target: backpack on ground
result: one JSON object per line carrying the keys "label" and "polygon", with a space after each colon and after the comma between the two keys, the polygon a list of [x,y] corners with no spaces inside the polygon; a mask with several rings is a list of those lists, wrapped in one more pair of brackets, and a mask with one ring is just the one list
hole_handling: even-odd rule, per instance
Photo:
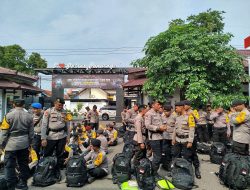
{"label": "backpack on ground", "polygon": [[67,187],[81,187],[86,184],[87,178],[87,173],[86,162],[83,157],[78,155],[74,155],[74,156],[70,158],[67,164],[66,171],[66,179]]}
{"label": "backpack on ground", "polygon": [[145,158],[144,158],[139,161],[139,165],[136,168],[136,177],[139,188],[145,190],[154,190],[155,188],[155,178],[153,174],[153,170],[151,161],[149,159]]}
{"label": "backpack on ground", "polygon": [[250,157],[248,156],[243,156],[232,153],[228,153],[230,154],[226,154],[220,166],[219,175],[220,180],[227,186],[232,189],[237,190],[241,190],[246,189],[250,187]]}
{"label": "backpack on ground", "polygon": [[211,145],[210,158],[211,163],[217,164],[221,164],[223,158],[226,153],[226,148],[224,144],[220,142],[215,142]]}
{"label": "backpack on ground", "polygon": [[124,153],[129,160],[131,160],[133,158],[134,154],[134,145],[131,143],[128,143],[124,144],[124,145],[122,153]]}
{"label": "backpack on ground", "polygon": [[137,181],[131,180],[124,182],[120,185],[120,189],[123,190],[139,190],[138,186]]}
{"label": "backpack on ground", "polygon": [[34,175],[33,176],[33,181],[32,185],[37,186],[43,187],[51,185],[56,183],[57,180],[56,175],[56,169],[57,161],[56,157],[55,157],[49,156],[51,157],[44,157],[40,159],[35,171]]}
{"label": "backpack on ground", "polygon": [[119,185],[129,180],[131,176],[131,166],[130,161],[124,153],[119,153],[115,155],[113,159],[113,164],[111,172],[112,176],[112,180],[114,184],[118,184]]}
{"label": "backpack on ground", "polygon": [[207,144],[197,142],[197,152],[201,154],[210,154],[210,148],[211,150],[210,146],[206,145]]}
{"label": "backpack on ground", "polygon": [[194,174],[192,164],[185,159],[181,158],[177,158],[173,161],[172,168],[172,172],[171,170],[172,178],[172,182],[175,187],[181,189],[192,189],[192,188],[194,185]]}

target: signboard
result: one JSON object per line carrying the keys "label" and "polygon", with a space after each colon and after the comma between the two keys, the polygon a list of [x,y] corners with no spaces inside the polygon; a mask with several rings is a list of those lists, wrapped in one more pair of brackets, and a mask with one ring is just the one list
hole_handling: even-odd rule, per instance
{"label": "signboard", "polygon": [[94,88],[109,89],[113,89],[120,88],[123,86],[121,86],[124,81],[124,75],[122,74],[104,74],[92,75],[84,74],[67,75],[62,75],[58,74],[60,75],[53,75],[52,78],[52,88]]}

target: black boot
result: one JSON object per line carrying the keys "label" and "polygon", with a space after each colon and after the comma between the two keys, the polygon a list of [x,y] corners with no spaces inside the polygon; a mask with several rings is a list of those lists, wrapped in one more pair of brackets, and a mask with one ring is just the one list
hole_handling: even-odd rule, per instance
{"label": "black boot", "polygon": [[16,189],[27,190],[28,190],[27,181],[25,180],[20,179],[16,186]]}
{"label": "black boot", "polygon": [[200,172],[199,167],[196,167],[195,170],[195,175],[197,179],[201,179],[201,175]]}

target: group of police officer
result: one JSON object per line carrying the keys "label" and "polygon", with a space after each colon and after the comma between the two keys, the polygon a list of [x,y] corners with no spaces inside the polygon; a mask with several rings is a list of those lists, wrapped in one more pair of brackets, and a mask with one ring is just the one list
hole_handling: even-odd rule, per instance
{"label": "group of police officer", "polygon": [[227,113],[219,106],[213,110],[209,110],[208,114],[201,110],[197,111],[192,109],[190,101],[186,100],[175,103],[175,110],[173,110],[171,105],[167,105],[163,106],[160,101],[155,101],[149,106],[135,104],[132,109],[128,110],[125,109],[121,114],[123,121],[123,123],[127,126],[126,139],[130,139],[125,143],[133,143],[135,146],[135,151],[134,164],[137,165],[140,159],[147,156],[146,152],[150,150],[153,152],[153,158],[152,163],[156,179],[161,177],[157,173],[161,164],[164,169],[170,172],[171,163],[174,158],[182,157],[193,163],[195,170],[195,177],[201,179],[200,164],[197,153],[197,140],[204,141],[202,140],[209,141],[207,126],[208,122],[213,125],[213,136],[212,140],[215,142],[221,142],[226,143],[233,131],[233,152],[243,155],[249,155],[250,131],[250,114],[245,106],[245,102],[241,100],[234,100],[232,103],[232,111],[234,112]]}

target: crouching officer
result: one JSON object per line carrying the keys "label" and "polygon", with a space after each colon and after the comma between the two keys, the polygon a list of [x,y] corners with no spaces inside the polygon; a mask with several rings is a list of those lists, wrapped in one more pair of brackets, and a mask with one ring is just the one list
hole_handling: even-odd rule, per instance
{"label": "crouching officer", "polygon": [[232,103],[232,108],[233,106],[236,111],[236,113],[233,113],[231,117],[231,122],[234,126],[233,137],[233,152],[243,155],[249,155],[250,132],[250,113],[245,106],[245,102],[241,100],[234,100]]}
{"label": "crouching officer", "polygon": [[[14,190],[15,188],[20,189],[27,190],[28,188],[27,184],[27,180],[30,174],[29,165],[29,151],[28,149],[32,142],[34,133],[33,124],[33,120],[32,115],[24,111],[23,107],[26,102],[22,99],[14,100],[14,109],[5,116],[1,126],[0,146],[5,149],[4,164],[4,168],[5,176],[7,183],[8,190]],[[15,168],[17,162],[20,172],[19,177],[19,181],[17,180]]]}
{"label": "crouching officer", "polygon": [[173,157],[176,158],[182,157],[195,165],[195,169],[195,174],[197,178],[201,178],[200,176],[199,167],[194,164],[193,156],[196,152],[195,146],[193,146],[194,139],[195,135],[195,120],[193,114],[187,114],[184,107],[184,102],[177,102],[175,105],[175,110],[178,115],[176,118],[175,128],[173,132],[173,137],[172,141],[173,147]]}
{"label": "crouching officer", "polygon": [[157,172],[161,163],[162,158],[163,146],[163,132],[167,130],[167,126],[163,124],[162,118],[159,112],[159,110],[161,107],[161,103],[158,101],[154,101],[152,105],[152,107],[145,115],[145,125],[148,130],[149,142],[150,145],[152,149],[153,155],[152,165],[153,167],[154,173],[156,177],[156,179],[160,177]]}
{"label": "crouching officer", "polygon": [[88,178],[88,182],[91,183],[97,178],[101,178],[107,175],[108,175],[108,162],[106,154],[100,147],[101,147],[101,141],[98,139],[93,139],[92,138],[90,147],[91,151],[83,158],[86,160],[87,164],[88,172],[89,176]]}
{"label": "crouching officer", "polygon": [[66,142],[69,142],[70,136],[70,131],[68,123],[66,117],[66,113],[64,109],[63,111],[64,100],[58,97],[54,103],[54,107],[50,108],[44,112],[44,113],[41,132],[42,146],[45,147],[44,151],[44,155],[45,157],[52,156],[54,151],[56,152],[56,155],[58,162],[57,161],[56,173],[58,181],[62,180],[61,179],[60,170],[60,166],[63,166],[63,162],[64,162],[63,158],[64,148],[66,144]]}

